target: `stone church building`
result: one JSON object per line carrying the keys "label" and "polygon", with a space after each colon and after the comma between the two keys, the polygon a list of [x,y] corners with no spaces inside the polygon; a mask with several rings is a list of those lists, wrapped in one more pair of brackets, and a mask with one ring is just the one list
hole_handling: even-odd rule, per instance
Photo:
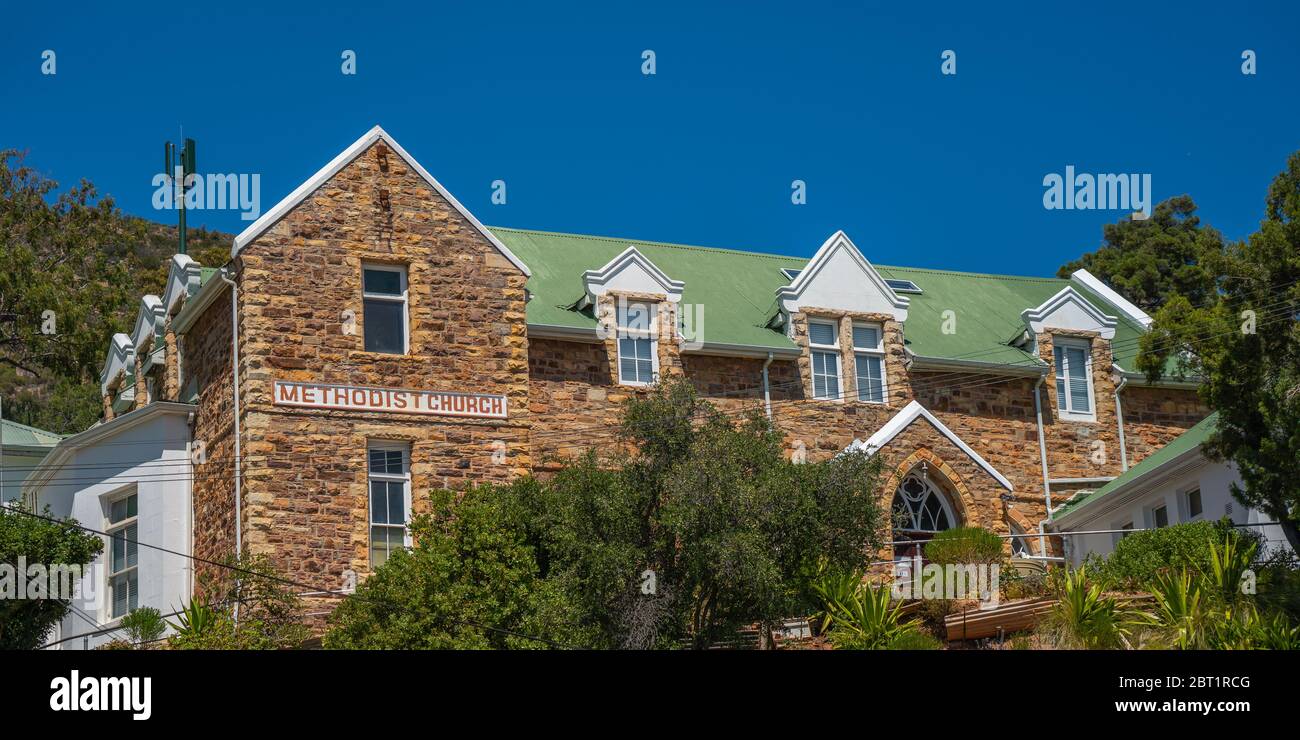
{"label": "stone church building", "polygon": [[[896,543],[964,523],[1007,534],[1015,551],[1033,557],[1061,557],[1061,539],[1038,536],[1051,511],[1076,494],[1102,486],[1207,416],[1191,383],[1148,384],[1133,363],[1150,318],[1085,270],[1064,280],[873,265],[871,243],[855,244],[843,231],[830,235],[810,259],[755,252],[485,226],[388,134],[376,126],[235,238],[229,263],[217,270],[177,254],[164,296],[145,296],[135,330],[112,340],[102,378],[105,417],[98,436],[155,407],[184,420],[193,475],[150,500],[178,522],[193,521],[184,538],[194,555],[215,560],[238,549],[270,555],[288,577],[332,591],[368,571],[410,540],[404,526],[430,489],[555,471],[573,456],[610,443],[621,402],[667,376],[683,376],[717,407],[737,413],[757,408],[782,432],[792,459],[821,460],[853,447],[882,455],[890,472],[885,497],[903,515]],[[113,503],[138,492],[126,479],[90,494],[110,526]],[[104,620],[115,619],[113,588],[134,588],[119,576],[97,611]],[[142,494],[132,509],[141,520],[151,515]],[[38,479],[28,489],[48,499]]]}

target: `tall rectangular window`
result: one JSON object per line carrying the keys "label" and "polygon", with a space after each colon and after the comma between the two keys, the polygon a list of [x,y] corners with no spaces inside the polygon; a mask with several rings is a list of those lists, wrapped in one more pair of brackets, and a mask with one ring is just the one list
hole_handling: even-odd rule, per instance
{"label": "tall rectangular window", "polygon": [[1189,518],[1199,517],[1203,510],[1202,503],[1201,490],[1197,488],[1188,491],[1186,495],[1187,501]]}
{"label": "tall rectangular window", "polygon": [[1059,411],[1066,417],[1075,417],[1094,418],[1090,344],[1085,341],[1069,340],[1054,337],[1055,378]]}
{"label": "tall rectangular window", "polygon": [[408,526],[410,507],[409,446],[403,443],[383,442],[371,442],[368,449],[368,469],[370,524],[370,562],[372,569],[382,565],[394,551],[409,545]]}
{"label": "tall rectangular window", "polygon": [[822,322],[810,322],[808,326],[809,341],[812,365],[813,389],[814,398],[831,400],[840,399],[840,355],[837,324]]}
{"label": "tall rectangular window", "polygon": [[657,304],[629,302],[620,298],[616,311],[619,378],[620,383],[631,385],[647,385],[654,382],[658,371],[657,342]]}
{"label": "tall rectangular window", "polygon": [[135,493],[110,501],[107,533],[110,538],[108,565],[108,592],[111,618],[115,619],[126,615],[138,606],[138,554],[137,533],[138,499]]}
{"label": "tall rectangular window", "polygon": [[882,332],[879,326],[863,325],[854,325],[853,330],[853,344],[856,375],[858,400],[875,403],[885,403],[884,353]]}
{"label": "tall rectangular window", "polygon": [[1162,505],[1152,509],[1152,520],[1154,528],[1163,528],[1169,526],[1168,514],[1168,510],[1166,506]]}
{"label": "tall rectangular window", "polygon": [[393,354],[406,354],[408,346],[407,272],[403,266],[373,265],[363,265],[364,350],[373,352]]}

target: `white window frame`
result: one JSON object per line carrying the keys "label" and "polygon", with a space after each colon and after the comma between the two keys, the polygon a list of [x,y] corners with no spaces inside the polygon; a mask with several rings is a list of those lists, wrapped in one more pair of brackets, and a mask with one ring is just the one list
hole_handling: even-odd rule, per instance
{"label": "white window frame", "polygon": [[[1168,503],[1163,501],[1153,505],[1149,508],[1150,529],[1166,528],[1178,522],[1170,517],[1170,511]],[[1165,523],[1161,526],[1157,520],[1157,511],[1164,510]]]}
{"label": "white window frame", "polygon": [[[630,301],[621,296],[616,302],[615,315],[616,371],[619,385],[643,387],[653,385],[657,380],[660,372],[658,338],[659,306],[658,302],[644,301]],[[638,378],[628,379],[623,376],[621,339],[648,339],[650,347],[651,377],[649,381],[642,381]],[[626,326],[627,309],[633,307],[648,310],[648,327],[643,329]],[[639,358],[632,358],[636,361],[644,361]]]}
{"label": "white window frame", "polygon": [[[873,347],[857,346],[855,335],[850,337],[853,347],[855,367],[855,380],[858,401],[866,403],[881,404],[886,404],[888,400],[888,389],[884,345],[884,325],[868,323],[853,323],[853,329],[863,328],[876,330],[877,344]],[[878,401],[863,398],[863,390],[861,382],[861,374],[858,370],[858,363],[860,358],[877,358],[880,362],[880,375],[881,395]]]}
{"label": "white window frame", "polygon": [[[366,473],[367,548],[367,559],[370,560],[373,543],[373,527],[395,528],[397,526],[389,522],[375,522],[373,518],[374,513],[371,488],[371,481],[401,482],[403,486],[404,511],[406,520],[403,524],[403,545],[408,548],[412,546],[412,539],[409,525],[412,517],[411,474],[410,474],[412,446],[406,442],[386,440],[368,440],[365,459]],[[402,464],[403,472],[400,474],[372,472],[370,468],[370,453],[374,450],[402,452]],[[371,563],[370,568],[378,567]]]}
{"label": "white window frame", "polygon": [[[1057,388],[1058,398],[1056,410],[1061,419],[1081,421],[1096,421],[1096,403],[1093,380],[1092,346],[1089,340],[1053,336],[1053,357],[1056,373],[1060,373],[1064,380],[1064,394]],[[1082,349],[1085,359],[1084,379],[1087,389],[1089,408],[1087,412],[1074,410],[1071,399],[1070,386],[1071,380],[1068,353],[1069,348]],[[1060,361],[1055,358],[1057,348],[1060,348]],[[1056,378],[1054,375],[1054,389]]]}
{"label": "white window frame", "polygon": [[[391,303],[400,303],[402,307],[402,350],[400,354],[381,352],[374,350],[364,350],[378,354],[392,354],[396,356],[403,356],[409,354],[410,348],[409,289],[408,271],[407,266],[377,263],[363,262],[361,277],[362,281],[363,313],[362,340],[364,346],[368,319],[365,315],[364,306],[366,300],[374,300]],[[387,272],[399,273],[400,295],[384,293],[365,292],[365,275],[366,271]]]}
{"label": "white window frame", "polygon": [[[104,531],[108,538],[104,564],[104,592],[103,615],[102,622],[110,622],[118,620],[130,614],[129,598],[127,611],[119,615],[113,615],[115,599],[113,584],[116,577],[135,575],[137,603],[135,608],[139,608],[140,569],[139,564],[139,511],[140,501],[137,487],[132,485],[103,497],[104,513]],[[136,563],[117,571],[113,570],[113,543],[118,533],[122,533],[125,541],[125,532],[134,525],[136,534],[130,540],[136,544]],[[117,522],[112,521],[112,505],[132,498],[136,499],[137,510],[135,514]]]}
{"label": "white window frame", "polygon": [[[810,376],[812,380],[812,392],[814,400],[821,400],[842,401],[845,397],[843,381],[842,356],[840,345],[840,328],[838,322],[830,320],[809,320],[808,325],[809,359]],[[829,354],[834,360],[836,385],[835,394],[828,396],[818,396],[816,390],[816,381],[818,376],[830,377],[829,373],[817,373],[815,356],[819,353]],[[832,345],[815,343],[812,330],[813,325],[829,326],[835,334],[836,343]]]}

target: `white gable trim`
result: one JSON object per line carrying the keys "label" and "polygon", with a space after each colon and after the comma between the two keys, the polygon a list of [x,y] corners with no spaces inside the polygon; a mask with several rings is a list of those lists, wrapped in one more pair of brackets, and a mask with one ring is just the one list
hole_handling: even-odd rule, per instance
{"label": "white gable trim", "polygon": [[854,440],[847,449],[873,454],[891,441],[906,428],[919,418],[923,418],[958,447],[1009,491],[1014,490],[1012,483],[917,401],[912,401],[869,438],[865,441]]}
{"label": "white gable trim", "polygon": [[231,252],[232,258],[238,255],[240,250],[254,240],[377,141],[382,140],[463,216],[508,260],[527,276],[532,276],[529,268],[501,242],[389,135],[379,126],[375,126],[253,223],[235,238]]}
{"label": "white gable trim", "polygon": [[112,338],[101,379],[101,395],[107,395],[109,386],[128,371],[133,371],[135,353],[131,337],[122,333],[117,333]]}
{"label": "white gable trim", "polygon": [[1071,274],[1071,277],[1095,292],[1126,316],[1139,323],[1144,329],[1148,329],[1154,321],[1150,316],[1119,294],[1098,278],[1084,269],[1080,269]]}
{"label": "white gable trim", "polygon": [[[1034,334],[1042,334],[1045,328],[1056,328],[1098,332],[1102,338],[1113,339],[1118,321],[1116,317],[1106,315],[1072,287],[1067,286],[1039,306],[1022,311],[1022,319]],[[1065,312],[1060,316],[1056,315],[1061,312]]]}
{"label": "white gable trim", "polygon": [[194,295],[199,290],[201,279],[201,265],[187,255],[177,254],[172,257],[167,284],[162,300],[166,313],[173,315],[180,310],[184,300]]}
{"label": "white gable trim", "polygon": [[610,285],[617,283],[621,291],[666,295],[669,302],[675,303],[680,301],[685,285],[683,281],[673,280],[634,246],[630,246],[598,270],[586,270],[583,275],[587,303],[594,303],[596,298],[608,292]]}
{"label": "white gable trim", "polygon": [[145,295],[142,300],[135,325],[131,336],[133,348],[137,352],[143,350],[146,343],[151,341],[159,332],[163,331],[166,315],[162,300],[157,295]]}
{"label": "white gable trim", "polygon": [[[898,322],[906,321],[909,299],[896,293],[884,280],[856,246],[843,231],[839,229],[827,239],[795,279],[788,285],[778,288],[776,292],[783,312],[786,316],[799,312],[808,289],[817,283],[834,256],[841,252],[849,255],[854,263],[860,268],[867,278],[867,283],[861,287],[864,293],[874,287]],[[820,308],[855,310],[861,307],[854,306],[819,305]]]}

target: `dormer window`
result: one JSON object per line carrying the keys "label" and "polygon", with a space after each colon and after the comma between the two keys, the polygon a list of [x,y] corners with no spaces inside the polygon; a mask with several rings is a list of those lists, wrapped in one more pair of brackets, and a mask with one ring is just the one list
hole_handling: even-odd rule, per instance
{"label": "dormer window", "polygon": [[814,321],[809,323],[808,332],[812,365],[813,387],[813,398],[831,400],[840,399],[840,355],[837,325],[829,322]]}
{"label": "dormer window", "polygon": [[881,327],[877,325],[853,325],[853,345],[858,401],[874,403],[884,403],[885,399],[884,351]]}
{"label": "dormer window", "polygon": [[620,300],[616,309],[617,323],[619,381],[626,385],[648,385],[654,382],[658,371],[657,338],[657,305]]}
{"label": "dormer window", "polygon": [[1089,421],[1095,420],[1095,415],[1092,380],[1091,344],[1086,340],[1070,339],[1053,337],[1058,413],[1062,418]]}

